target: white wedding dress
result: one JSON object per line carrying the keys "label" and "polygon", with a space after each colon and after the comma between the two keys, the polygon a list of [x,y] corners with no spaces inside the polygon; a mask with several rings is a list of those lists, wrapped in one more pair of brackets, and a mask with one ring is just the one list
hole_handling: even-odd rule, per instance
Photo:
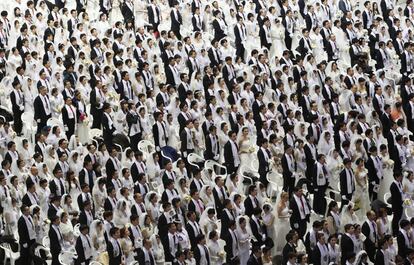
{"label": "white wedding dress", "polygon": [[122,14],[121,11],[121,4],[120,0],[114,0],[113,3],[112,8],[109,15],[109,20],[111,24],[114,24],[119,21],[123,22],[124,19]]}
{"label": "white wedding dress", "polygon": [[285,237],[289,232],[291,228],[290,226],[289,219],[290,215],[289,210],[289,208],[287,204],[283,210],[282,210],[280,215],[278,215],[274,223],[275,229],[275,235],[277,235],[277,239],[276,237],[274,241],[274,246],[272,249],[272,255],[274,256],[278,254],[280,255],[286,243],[286,241]]}

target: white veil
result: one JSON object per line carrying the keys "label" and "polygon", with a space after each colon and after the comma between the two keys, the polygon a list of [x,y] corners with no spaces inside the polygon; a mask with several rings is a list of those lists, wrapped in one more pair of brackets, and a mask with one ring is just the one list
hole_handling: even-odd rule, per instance
{"label": "white veil", "polygon": [[93,221],[90,226],[90,232],[89,232],[91,239],[94,235],[95,236],[98,238],[101,236],[103,236],[103,233],[104,229],[102,229],[99,233],[98,235],[97,225],[102,223],[102,221],[98,219],[97,219]]}
{"label": "white veil", "polygon": [[207,194],[206,192],[207,188],[212,187],[209,185],[203,185],[199,193],[200,197],[200,198],[204,203],[208,203],[206,202],[211,200],[211,199]]}
{"label": "white veil", "polygon": [[356,256],[355,263],[353,264],[359,265],[361,261],[363,254],[367,255],[366,251],[364,250],[362,250],[358,252]]}
{"label": "white veil", "polygon": [[[332,133],[328,130],[324,130],[321,134],[320,138],[317,145],[318,151],[321,150],[328,150],[328,153],[324,154],[327,155],[332,148],[334,148],[333,136]],[[325,136],[328,132],[329,133],[331,134],[331,137],[328,144],[326,144]]]}
{"label": "white veil", "polygon": [[[211,206],[208,206],[203,212],[200,217],[199,223],[201,228],[204,229],[204,228],[211,220],[208,216],[208,212],[210,209],[214,209],[215,210],[215,208]],[[215,216],[214,214],[213,220],[217,221],[217,212],[215,211]],[[203,231],[204,233],[204,230]]]}
{"label": "white veil", "polygon": [[240,226],[240,219],[243,218],[246,220],[246,231],[249,235],[251,238],[252,234],[252,231],[250,226],[249,217],[245,215],[241,215],[243,216],[238,216],[236,219],[236,230],[238,234],[240,234],[245,233],[242,230]]}
{"label": "white veil", "polygon": [[144,213],[140,215],[139,218],[139,225],[141,229],[142,230],[145,226],[145,220],[148,215],[148,213]]}

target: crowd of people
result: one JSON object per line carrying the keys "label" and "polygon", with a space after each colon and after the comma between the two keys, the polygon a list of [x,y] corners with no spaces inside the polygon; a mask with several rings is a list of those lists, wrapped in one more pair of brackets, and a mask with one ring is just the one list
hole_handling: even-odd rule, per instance
{"label": "crowd of people", "polygon": [[319,265],[414,264],[414,50],[414,2],[390,0],[236,0],[232,1],[178,0],[0,0],[0,261],[17,259],[16,264],[201,265],[231,265],[312,264]]}

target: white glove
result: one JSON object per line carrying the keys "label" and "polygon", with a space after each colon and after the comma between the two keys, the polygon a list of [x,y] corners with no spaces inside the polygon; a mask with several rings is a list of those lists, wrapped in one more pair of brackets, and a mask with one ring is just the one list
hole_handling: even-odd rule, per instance
{"label": "white glove", "polygon": [[342,199],[345,200],[347,200],[345,195],[342,195]]}
{"label": "white glove", "polygon": [[28,246],[27,242],[26,244],[25,242],[23,245],[23,248],[27,248]]}
{"label": "white glove", "polygon": [[20,111],[24,111],[24,106],[21,106],[19,107]]}
{"label": "white glove", "polygon": [[295,229],[298,229],[299,228],[299,224],[297,223],[295,223],[294,226]]}
{"label": "white glove", "polygon": [[39,123],[42,121],[39,119],[37,119],[36,122]]}
{"label": "white glove", "polygon": [[160,152],[160,147],[158,146],[155,148],[157,152]]}
{"label": "white glove", "polygon": [[65,131],[68,131],[68,126],[64,126]]}
{"label": "white glove", "polygon": [[183,152],[183,156],[186,158],[187,156],[187,152],[185,152],[187,151]]}
{"label": "white glove", "polygon": [[220,156],[218,155],[220,154],[218,154],[214,156],[214,160],[218,160]]}

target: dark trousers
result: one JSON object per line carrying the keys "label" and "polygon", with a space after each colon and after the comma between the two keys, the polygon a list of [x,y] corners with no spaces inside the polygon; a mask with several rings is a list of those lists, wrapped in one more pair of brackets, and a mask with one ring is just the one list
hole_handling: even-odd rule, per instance
{"label": "dark trousers", "polygon": [[292,39],[289,35],[289,33],[285,31],[285,44],[287,49],[290,50],[291,50],[292,44]]}
{"label": "dark trousers", "polygon": [[229,175],[233,173],[237,172],[238,168],[239,167],[235,167],[234,164],[227,164],[226,166],[227,170],[227,174]]}
{"label": "dark trousers", "polygon": [[37,123],[37,133],[41,133],[42,129],[47,125],[47,121],[40,120],[42,121],[38,122]]}
{"label": "dark trousers", "polygon": [[268,172],[266,171],[259,171],[260,179],[261,183],[267,188],[267,187],[269,183],[268,179],[267,181],[267,176]]}
{"label": "dark trousers", "polygon": [[[185,163],[186,168],[188,173],[192,172],[192,164],[191,166],[188,162],[188,155],[192,153],[194,153],[194,149],[188,149],[185,151],[181,151],[181,154],[183,159]],[[184,156],[184,152],[186,152],[186,156]]]}
{"label": "dark trousers", "polygon": [[130,140],[131,144],[130,146],[133,151],[138,151],[138,143],[141,141],[142,137],[142,133],[138,133],[132,136],[130,136]]}
{"label": "dark trousers", "polygon": [[35,240],[31,240],[28,242],[26,247],[22,246],[27,243],[20,243],[20,257],[16,262],[17,265],[24,265],[31,264],[32,260],[32,257],[30,253],[30,250],[33,244],[35,244]]}
{"label": "dark trousers", "polygon": [[91,116],[93,116],[93,120],[92,127],[90,128],[95,129],[93,128],[101,129],[102,122],[102,118],[103,112],[102,110],[98,110]]}
{"label": "dark trousers", "polygon": [[22,114],[22,112],[18,111],[17,112],[13,112],[14,126],[14,130],[18,136],[19,135],[22,133],[23,123],[21,118]]}
{"label": "dark trousers", "polygon": [[59,261],[58,256],[59,258],[59,253],[53,253],[52,256],[52,265],[61,265],[61,263]]}
{"label": "dark trousers", "polygon": [[397,236],[399,229],[399,223],[401,219],[403,212],[403,208],[401,207],[402,208],[394,209],[392,210],[393,214],[392,225],[392,232],[394,236]]}
{"label": "dark trousers", "polygon": [[70,140],[71,136],[74,134],[75,130],[75,119],[72,120],[74,121],[69,121],[67,125],[66,123],[65,126],[67,126],[66,133],[67,139]]}
{"label": "dark trousers", "polygon": [[341,196],[341,206],[340,210],[342,210],[342,208],[348,204],[350,200],[351,202],[352,198],[352,194],[345,195],[346,197],[346,199],[343,199]]}
{"label": "dark trousers", "polygon": [[183,39],[182,38],[181,34],[180,33],[180,29],[174,29],[176,30],[172,30],[179,40]]}
{"label": "dark trousers", "polygon": [[325,215],[326,207],[326,200],[325,198],[326,186],[317,186],[319,187],[315,187],[313,204],[313,208],[316,213],[321,215]]}
{"label": "dark trousers", "polygon": [[241,57],[244,62],[245,47],[244,49],[244,46],[241,44],[236,44],[236,57]]}
{"label": "dark trousers", "polygon": [[[374,191],[374,186],[370,181],[369,184],[369,188],[368,186],[369,195],[371,202],[376,200],[378,196],[377,192]],[[378,182],[377,184],[379,184]]]}
{"label": "dark trousers", "polygon": [[283,190],[289,193],[289,195],[291,195],[293,191],[295,184],[295,178],[291,176],[292,177],[284,177],[283,188]]}
{"label": "dark trousers", "polygon": [[295,226],[292,219],[290,220],[291,228],[294,230],[298,232],[299,238],[304,239],[305,233],[306,235],[307,227],[307,223],[306,219],[305,219],[298,221],[298,227],[295,227]]}

